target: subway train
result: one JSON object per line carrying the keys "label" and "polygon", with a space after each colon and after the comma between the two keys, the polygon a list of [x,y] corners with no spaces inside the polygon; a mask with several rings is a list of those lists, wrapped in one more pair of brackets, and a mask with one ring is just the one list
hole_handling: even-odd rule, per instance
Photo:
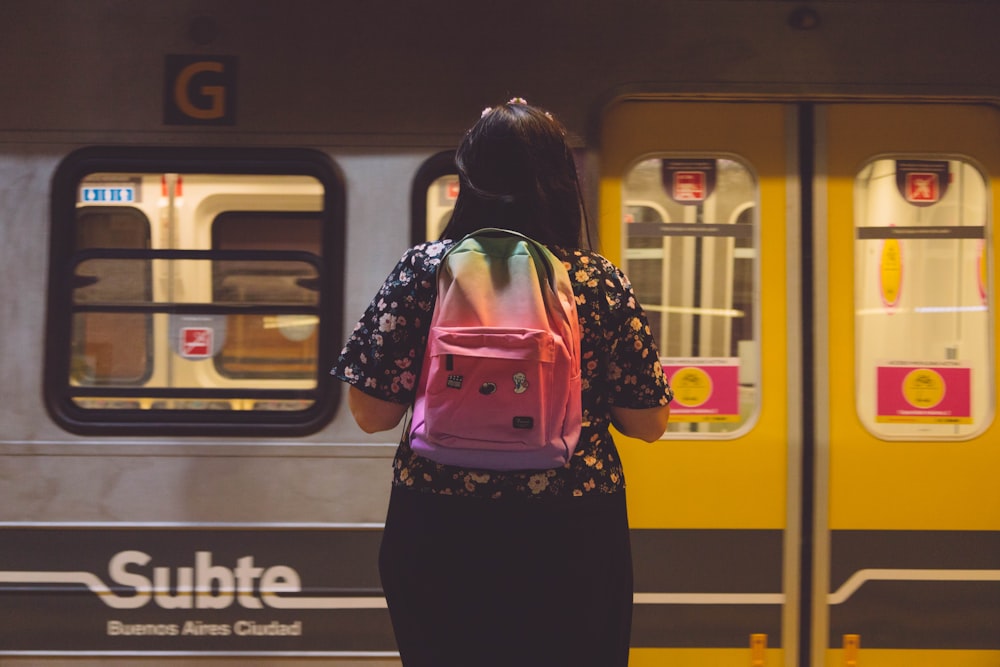
{"label": "subway train", "polygon": [[997,414],[997,249],[992,216],[1000,207],[1000,6],[991,0],[686,0],[435,2],[4,0],[0,4],[0,397],[0,665],[325,665],[360,667],[400,665],[375,564],[399,431],[367,435],[352,422],[343,386],[328,374],[347,335],[406,246],[439,235],[459,190],[452,152],[483,109],[518,95],[553,112],[567,127],[578,162],[593,246],[627,272],[650,319],[676,397],[668,430],[652,445],[616,436],[625,465],[635,568],[633,667],[996,667],[1000,662],[1000,419]]}

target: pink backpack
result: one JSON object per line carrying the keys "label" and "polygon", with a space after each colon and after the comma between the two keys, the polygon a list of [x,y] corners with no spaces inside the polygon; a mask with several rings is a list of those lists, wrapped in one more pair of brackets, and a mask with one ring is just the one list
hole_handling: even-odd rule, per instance
{"label": "pink backpack", "polygon": [[465,237],[446,252],[438,269],[436,301],[410,426],[410,444],[415,453],[440,463],[475,469],[496,470],[549,469],[566,465],[576,446],[582,425],[580,335],[575,299],[565,266],[544,246],[516,232],[484,228]]}

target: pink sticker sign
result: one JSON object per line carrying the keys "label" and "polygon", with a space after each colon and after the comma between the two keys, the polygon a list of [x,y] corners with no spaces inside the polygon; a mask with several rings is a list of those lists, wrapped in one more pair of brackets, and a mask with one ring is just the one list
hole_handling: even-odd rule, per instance
{"label": "pink sticker sign", "polygon": [[671,422],[739,422],[739,363],[737,358],[694,358],[690,359],[664,359],[662,363],[664,371],[674,392],[674,400],[671,406]]}
{"label": "pink sticker sign", "polygon": [[883,423],[936,423],[943,424],[972,423],[971,408],[971,368],[958,362],[949,365],[940,362],[923,366],[908,362],[877,366],[877,404],[876,421]]}

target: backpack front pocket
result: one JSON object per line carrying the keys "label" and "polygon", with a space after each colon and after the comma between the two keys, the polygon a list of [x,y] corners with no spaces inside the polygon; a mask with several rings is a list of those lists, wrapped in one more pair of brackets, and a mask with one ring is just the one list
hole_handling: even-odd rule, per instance
{"label": "backpack front pocket", "polygon": [[438,329],[428,344],[430,350],[425,414],[427,434],[432,442],[447,447],[468,447],[472,445],[485,449],[519,451],[543,447],[548,441],[549,417],[552,392],[555,341],[549,332],[538,330],[464,327],[460,330]]}

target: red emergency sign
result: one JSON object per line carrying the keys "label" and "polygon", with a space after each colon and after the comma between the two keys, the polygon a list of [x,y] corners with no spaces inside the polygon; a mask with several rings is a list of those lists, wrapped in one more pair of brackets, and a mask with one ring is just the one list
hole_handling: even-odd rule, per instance
{"label": "red emergency sign", "polygon": [[213,329],[201,327],[187,327],[181,329],[181,356],[188,358],[203,358],[212,356]]}
{"label": "red emergency sign", "polygon": [[910,202],[929,203],[933,203],[938,201],[940,197],[940,192],[938,175],[934,173],[924,172],[911,172],[906,174],[906,185],[905,194],[906,200]]}
{"label": "red emergency sign", "polygon": [[703,201],[706,197],[706,180],[705,173],[701,171],[675,171],[673,177],[673,198],[677,201]]}

